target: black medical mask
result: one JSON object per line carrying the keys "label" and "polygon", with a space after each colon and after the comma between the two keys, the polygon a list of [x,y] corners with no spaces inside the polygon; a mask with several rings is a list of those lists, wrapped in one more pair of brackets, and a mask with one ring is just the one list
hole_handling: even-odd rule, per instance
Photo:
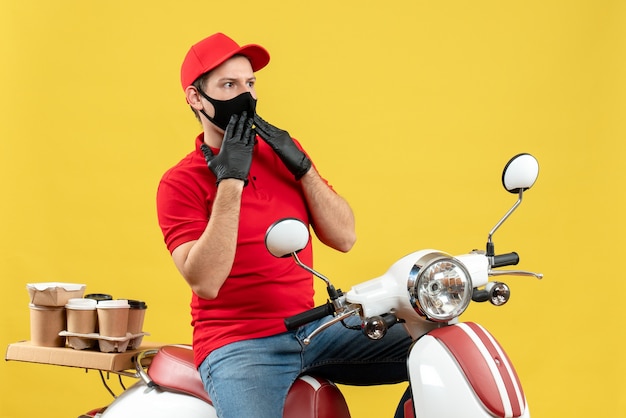
{"label": "black medical mask", "polygon": [[241,115],[245,110],[250,116],[254,115],[256,107],[256,99],[254,99],[250,92],[245,92],[229,100],[217,100],[210,97],[201,90],[198,89],[199,93],[212,104],[215,110],[215,115],[212,119],[203,109],[199,111],[211,122],[223,130],[225,131],[232,115]]}

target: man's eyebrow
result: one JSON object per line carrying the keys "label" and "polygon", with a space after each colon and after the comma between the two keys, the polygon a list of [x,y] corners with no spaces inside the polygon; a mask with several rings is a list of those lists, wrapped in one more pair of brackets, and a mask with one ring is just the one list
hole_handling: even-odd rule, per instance
{"label": "man's eyebrow", "polygon": [[[224,76],[219,78],[218,81],[237,81],[243,79],[241,78],[228,76]],[[256,81],[256,76],[253,76],[251,77],[244,79],[247,81]]]}

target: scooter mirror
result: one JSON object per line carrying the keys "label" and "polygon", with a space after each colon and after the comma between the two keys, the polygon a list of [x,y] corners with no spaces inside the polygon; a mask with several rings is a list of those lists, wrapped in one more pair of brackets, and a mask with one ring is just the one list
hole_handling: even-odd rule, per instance
{"label": "scooter mirror", "polygon": [[271,254],[276,257],[281,258],[287,257],[304,249],[308,243],[310,237],[308,227],[300,220],[293,218],[288,218],[277,221],[268,228],[265,237],[265,243],[266,247]]}
{"label": "scooter mirror", "polygon": [[530,188],[535,182],[537,180],[539,168],[538,162],[535,157],[527,153],[523,153],[512,158],[506,165],[503,171],[502,182],[506,190],[512,193],[517,194]]}

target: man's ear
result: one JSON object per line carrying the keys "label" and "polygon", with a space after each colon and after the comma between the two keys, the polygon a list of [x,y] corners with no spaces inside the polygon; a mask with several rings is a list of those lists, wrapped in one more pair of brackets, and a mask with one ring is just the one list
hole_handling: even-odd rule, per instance
{"label": "man's ear", "polygon": [[193,108],[197,110],[201,110],[203,107],[201,100],[202,98],[195,86],[189,86],[185,89],[185,93],[187,101]]}

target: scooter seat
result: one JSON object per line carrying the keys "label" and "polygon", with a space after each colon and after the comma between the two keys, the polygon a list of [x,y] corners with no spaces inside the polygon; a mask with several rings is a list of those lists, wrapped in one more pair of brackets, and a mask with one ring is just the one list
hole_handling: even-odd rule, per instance
{"label": "scooter seat", "polygon": [[162,346],[153,358],[148,369],[148,374],[154,383],[160,387],[192,395],[212,404],[208,394],[205,390],[199,374],[194,364],[194,356],[191,347],[178,345]]}
{"label": "scooter seat", "polygon": [[[306,375],[298,378],[291,387],[286,399],[283,418],[351,418],[345,399],[337,387],[331,382],[326,380]],[[210,403],[211,401],[203,386],[200,376],[195,366],[191,347],[178,345],[162,346],[153,358],[148,370],[148,375],[156,385],[162,388],[192,395]]]}

